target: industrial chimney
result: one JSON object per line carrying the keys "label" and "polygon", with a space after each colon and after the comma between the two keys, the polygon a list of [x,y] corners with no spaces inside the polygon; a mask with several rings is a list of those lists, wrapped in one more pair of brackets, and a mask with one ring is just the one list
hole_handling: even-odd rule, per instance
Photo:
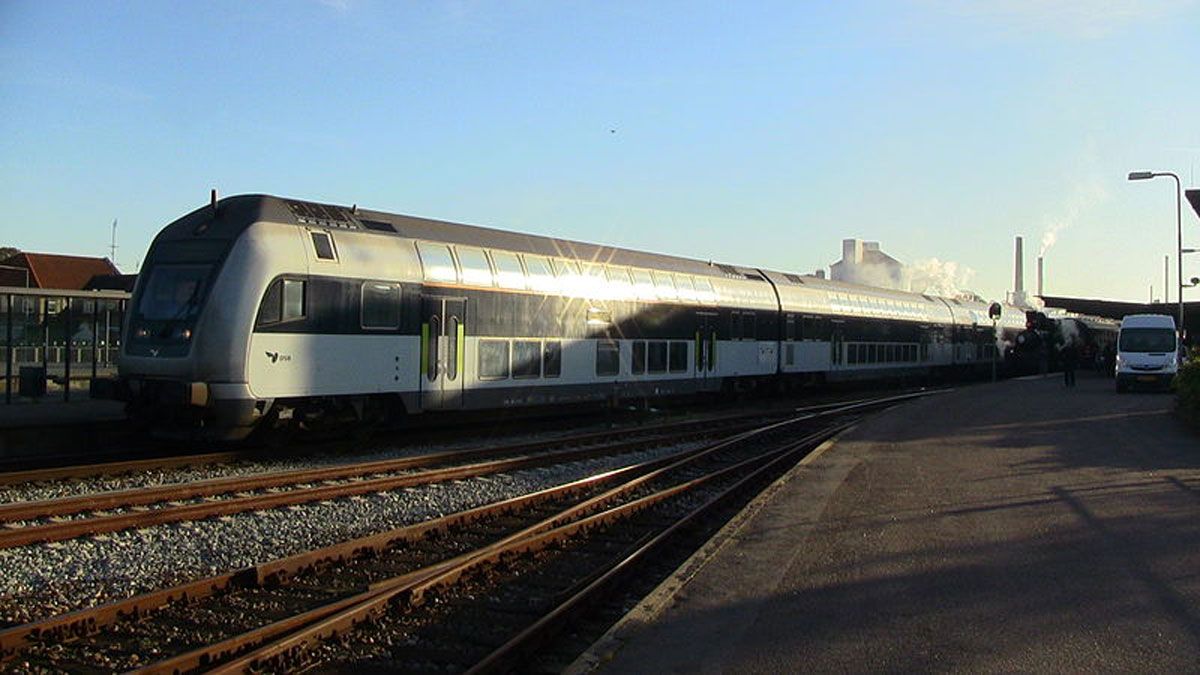
{"label": "industrial chimney", "polygon": [[1023,285],[1023,238],[1018,235],[1015,239],[1015,268],[1014,289],[1012,295],[1012,303],[1019,306],[1024,306],[1027,304]]}
{"label": "industrial chimney", "polygon": [[1039,298],[1044,296],[1044,257],[1040,256],[1037,259],[1037,295]]}

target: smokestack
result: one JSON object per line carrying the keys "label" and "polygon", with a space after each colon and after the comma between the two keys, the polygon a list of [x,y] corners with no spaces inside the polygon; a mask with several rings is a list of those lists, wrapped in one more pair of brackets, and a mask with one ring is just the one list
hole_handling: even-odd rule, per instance
{"label": "smokestack", "polygon": [[1022,297],[1024,293],[1023,284],[1023,238],[1018,235],[1015,239],[1015,269],[1014,292],[1014,297]]}
{"label": "smokestack", "polygon": [[1037,259],[1037,295],[1041,298],[1044,294],[1044,257],[1040,256]]}

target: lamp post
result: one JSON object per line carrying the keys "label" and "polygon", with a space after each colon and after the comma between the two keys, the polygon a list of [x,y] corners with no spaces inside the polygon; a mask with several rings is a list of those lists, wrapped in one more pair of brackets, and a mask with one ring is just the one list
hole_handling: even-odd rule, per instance
{"label": "lamp post", "polygon": [[1157,177],[1169,176],[1175,180],[1176,184],[1177,217],[1178,283],[1179,324],[1178,329],[1182,335],[1184,329],[1183,272],[1182,257],[1183,253],[1182,236],[1181,196],[1182,188],[1179,176],[1172,172],[1137,171],[1128,173],[1128,180],[1133,181],[1151,179]]}

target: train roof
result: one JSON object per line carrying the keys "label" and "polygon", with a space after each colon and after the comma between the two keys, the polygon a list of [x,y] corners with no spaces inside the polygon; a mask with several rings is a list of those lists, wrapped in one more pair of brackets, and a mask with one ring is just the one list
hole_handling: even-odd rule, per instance
{"label": "train roof", "polygon": [[775,284],[782,296],[818,294],[823,298],[810,308],[816,311],[830,311],[839,294],[855,297],[885,299],[924,306],[937,305],[939,314],[949,303],[952,312],[975,308],[976,303],[891,289],[853,284],[812,276],[640,251],[552,237],[397,214],[349,206],[332,205],[261,194],[229,196],[211,204],[191,212],[168,225],[157,238],[166,240],[192,239],[201,231],[206,238],[233,239],[255,223],[262,221],[488,248],[574,259],[589,262],[655,269],[735,280]]}

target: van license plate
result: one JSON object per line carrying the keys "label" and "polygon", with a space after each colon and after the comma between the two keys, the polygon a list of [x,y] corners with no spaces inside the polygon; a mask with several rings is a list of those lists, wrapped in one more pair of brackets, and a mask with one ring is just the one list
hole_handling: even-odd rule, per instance
{"label": "van license plate", "polygon": [[1141,382],[1154,382],[1158,379],[1154,376],[1148,376],[1144,375],[1142,376],[1138,376],[1136,379]]}

